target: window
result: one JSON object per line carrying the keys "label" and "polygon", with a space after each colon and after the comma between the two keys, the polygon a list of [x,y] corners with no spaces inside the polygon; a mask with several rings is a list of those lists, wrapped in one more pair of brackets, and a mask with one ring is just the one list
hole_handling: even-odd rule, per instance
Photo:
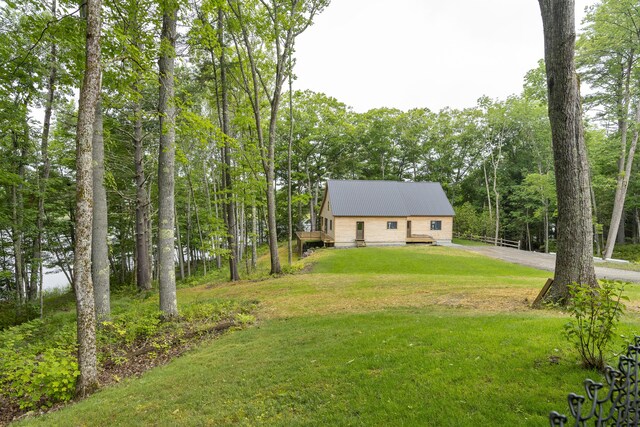
{"label": "window", "polygon": [[397,229],[397,221],[388,221],[387,224],[387,229]]}
{"label": "window", "polygon": [[332,230],[332,220],[329,220],[329,230]]}
{"label": "window", "polygon": [[328,231],[328,220],[326,217],[324,220],[324,230],[325,232]]}
{"label": "window", "polygon": [[439,220],[432,220],[430,224],[430,229],[433,230],[441,230],[441,221]]}

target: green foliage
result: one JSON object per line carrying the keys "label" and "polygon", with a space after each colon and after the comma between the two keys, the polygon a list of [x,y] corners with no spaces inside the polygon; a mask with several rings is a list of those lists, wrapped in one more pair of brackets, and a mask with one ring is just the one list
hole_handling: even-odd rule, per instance
{"label": "green foliage", "polygon": [[68,323],[51,335],[43,336],[42,331],[44,324],[39,320],[34,320],[2,332],[0,336],[0,393],[18,402],[22,409],[29,409],[37,407],[48,407],[57,402],[70,400],[74,396],[76,379],[79,374],[76,357],[75,330],[73,323]]}
{"label": "green foliage", "polygon": [[303,263],[299,262],[295,262],[290,265],[286,264],[282,265],[282,273],[285,274],[294,274],[303,271],[303,270],[305,266]]}
{"label": "green foliage", "polygon": [[454,223],[455,232],[465,235],[485,235],[486,232],[491,226],[487,212],[477,212],[475,207],[469,202],[465,202],[464,204],[455,208],[456,215]]}
{"label": "green foliage", "polygon": [[[24,410],[50,406],[56,403],[68,401],[74,397],[76,380],[78,375],[75,316],[71,313],[60,312],[41,320],[34,320],[0,332],[0,395],[15,402]],[[215,299],[185,303],[180,308],[182,316],[178,322],[162,322],[155,298],[136,299],[130,295],[123,295],[112,304],[116,312],[109,321],[101,322],[97,330],[98,358],[103,363],[109,361],[117,365],[129,362],[129,351],[136,346],[151,347],[155,354],[168,350],[172,343],[180,342],[188,331],[207,331],[211,326],[228,319],[241,327],[254,322],[251,313],[254,304]]]}
{"label": "green foliage", "polygon": [[613,254],[614,258],[627,260],[634,263],[640,263],[640,244],[627,244],[623,245],[616,245]]}
{"label": "green foliage", "polygon": [[14,299],[11,301],[0,301],[0,331],[5,329],[28,321],[37,318],[39,315],[39,306],[34,303],[16,303]]}
{"label": "green foliage", "polygon": [[594,368],[603,371],[606,362],[605,355],[611,346],[617,326],[625,308],[621,300],[629,300],[623,294],[624,284],[616,281],[603,281],[600,289],[576,285],[570,285],[571,303],[568,308],[573,319],[564,326],[566,336],[579,352],[584,367],[590,369]]}

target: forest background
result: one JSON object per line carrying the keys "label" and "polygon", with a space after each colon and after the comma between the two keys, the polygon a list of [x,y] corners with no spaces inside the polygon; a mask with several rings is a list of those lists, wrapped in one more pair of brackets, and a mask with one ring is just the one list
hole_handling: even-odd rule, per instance
{"label": "forest background", "polygon": [[[171,103],[176,108],[175,225],[177,275],[182,278],[223,268],[231,257],[243,275],[255,268],[259,245],[272,242],[271,257],[278,257],[274,236],[287,241],[291,230],[316,229],[324,182],[328,179],[370,179],[440,181],[456,210],[455,231],[523,241],[525,250],[553,251],[555,228],[555,190],[543,62],[524,76],[522,92],[504,99],[481,97],[473,107],[443,110],[379,108],[360,113],[339,100],[322,93],[295,90],[295,40],[329,3],[325,1],[285,2],[210,1],[176,2],[179,23],[175,48],[175,97]],[[70,284],[73,278],[77,93],[84,70],[84,20],[77,2],[4,1],[0,42],[0,267],[0,299],[35,302],[41,290],[47,268],[61,271]],[[94,165],[104,163],[103,183],[106,206],[97,209],[106,215],[107,260],[112,287],[133,285],[144,291],[158,276],[159,145],[164,132],[160,131],[158,58],[168,49],[160,41],[163,1],[104,1],[103,11],[101,119],[104,160],[94,156]],[[590,155],[597,253],[609,256],[614,244],[640,240],[639,185],[634,159],[639,115],[636,13],[634,1],[605,1],[589,9],[578,41],[577,60],[582,83],[590,89],[584,101],[588,119],[586,137]],[[272,273],[282,269],[272,262]]]}

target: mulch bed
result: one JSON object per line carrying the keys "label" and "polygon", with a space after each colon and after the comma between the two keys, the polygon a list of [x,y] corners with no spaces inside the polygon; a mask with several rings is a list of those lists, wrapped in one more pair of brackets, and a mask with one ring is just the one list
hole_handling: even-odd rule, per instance
{"label": "mulch bed", "polygon": [[[164,336],[165,345],[160,349],[150,344],[148,340],[140,340],[119,350],[119,354],[125,356],[117,359],[125,361],[122,363],[116,363],[108,357],[99,367],[99,382],[101,388],[121,381],[122,379],[139,376],[152,368],[166,364],[173,359],[180,356],[206,339],[218,336],[237,325],[233,320],[224,320],[216,324],[198,328],[190,325],[179,335],[169,333]],[[20,409],[19,405],[4,396],[0,395],[0,427],[6,426],[11,422],[22,418],[39,415],[58,410],[78,400],[53,405],[52,407],[35,410],[26,410]],[[158,336],[153,339],[157,341]]]}

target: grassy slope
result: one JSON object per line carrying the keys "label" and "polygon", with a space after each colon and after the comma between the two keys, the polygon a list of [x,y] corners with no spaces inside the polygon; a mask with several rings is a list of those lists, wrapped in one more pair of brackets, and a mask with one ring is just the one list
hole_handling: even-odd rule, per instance
{"label": "grassy slope", "polygon": [[[566,319],[562,314],[527,310],[524,300],[533,298],[549,273],[512,265],[449,248],[409,247],[321,251],[313,255],[314,273],[235,285],[222,284],[180,291],[180,298],[192,300],[213,296],[261,300],[261,323],[255,328],[230,334],[137,379],[103,390],[86,400],[56,413],[30,420],[26,424],[63,425],[137,425],[141,424],[232,425],[470,425],[544,425],[550,409],[564,410],[567,392],[580,390],[584,377],[598,375],[580,370],[560,332]],[[626,331],[638,327],[637,320],[626,318]]]}

